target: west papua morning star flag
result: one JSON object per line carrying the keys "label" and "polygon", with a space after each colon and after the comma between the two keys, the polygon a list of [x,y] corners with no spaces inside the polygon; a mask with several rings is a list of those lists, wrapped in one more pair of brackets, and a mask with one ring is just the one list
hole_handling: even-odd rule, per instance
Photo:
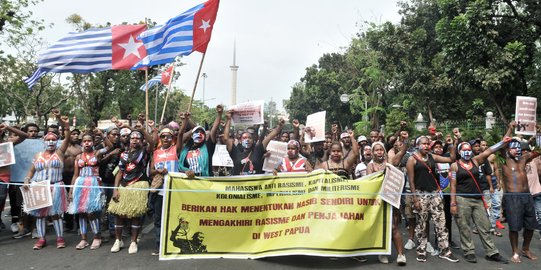
{"label": "west papua morning star flag", "polygon": [[182,55],[188,55],[195,51],[205,53],[210,40],[219,5],[219,0],[210,0],[195,7],[169,20],[163,25],[157,26],[142,33],[139,37],[143,42],[147,50],[147,56],[136,65],[133,69],[173,62],[176,57]]}
{"label": "west papua morning star flag", "polygon": [[118,70],[126,70],[130,69],[138,62],[147,55],[146,50],[141,41],[136,37],[146,29],[146,25],[119,25],[111,27],[96,29],[91,29],[81,32],[74,32],[59,40],[42,53],[38,58],[38,68],[33,75],[24,80],[30,88],[45,74],[49,72],[58,73],[63,73],[67,72],[76,73],[86,73],[95,72],[113,69]]}
{"label": "west papua morning star flag", "polygon": [[149,89],[155,85],[161,83],[165,85],[169,85],[171,83],[172,77],[174,74],[174,65],[172,65],[160,74],[154,77],[148,81],[148,86],[144,84],[140,87],[140,90],[145,91],[146,91],[147,86]]}
{"label": "west papua morning star flag", "polygon": [[159,74],[148,81],[148,86],[145,84],[141,85],[140,90],[142,91],[146,91],[147,86],[148,88],[149,89],[155,85],[158,85],[162,80],[162,74]]}

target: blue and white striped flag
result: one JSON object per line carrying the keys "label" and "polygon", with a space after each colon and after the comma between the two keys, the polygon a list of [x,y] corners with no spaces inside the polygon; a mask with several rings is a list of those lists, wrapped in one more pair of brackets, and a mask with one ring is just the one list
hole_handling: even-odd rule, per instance
{"label": "blue and white striped flag", "polygon": [[141,41],[136,40],[137,36],[146,29],[146,25],[119,25],[106,28],[95,29],[91,29],[81,32],[73,32],[62,38],[49,47],[42,53],[38,56],[38,68],[31,76],[24,80],[30,88],[45,74],[49,72],[58,73],[70,72],[73,73],[86,73],[95,72],[113,69],[130,69],[146,55],[146,51]]}
{"label": "blue and white striped flag", "polygon": [[[162,76],[163,75],[159,74],[148,81],[148,89],[149,89],[155,85],[160,84],[161,82]],[[141,91],[145,91],[146,90],[146,86],[144,83],[140,88]]]}
{"label": "blue and white striped flag", "polygon": [[163,25],[157,26],[142,33],[138,38],[142,40],[147,51],[147,56],[134,66],[132,69],[142,68],[141,67],[157,65],[173,62],[177,56],[188,55],[194,51],[205,52],[210,39],[217,13],[219,4],[219,0],[209,0],[208,2],[198,5],[179,15],[169,20]]}

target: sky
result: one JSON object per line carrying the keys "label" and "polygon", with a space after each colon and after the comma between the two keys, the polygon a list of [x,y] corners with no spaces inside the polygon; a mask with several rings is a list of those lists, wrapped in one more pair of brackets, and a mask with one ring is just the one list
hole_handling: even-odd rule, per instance
{"label": "sky", "polygon": [[[233,47],[236,42],[236,63],[239,67],[237,78],[237,103],[256,100],[275,101],[279,110],[283,109],[282,100],[289,99],[292,87],[305,73],[306,68],[316,63],[324,53],[342,52],[366,21],[380,23],[387,21],[398,22],[400,18],[395,0],[244,0],[221,0],[210,43],[207,50],[202,70],[207,75],[204,86],[200,79],[194,98],[202,101],[204,95],[206,105],[213,107],[218,104],[231,105],[231,85],[232,77],[230,67],[233,61]],[[104,24],[109,21],[114,25],[125,22],[136,23],[148,18],[160,24],[202,2],[202,0],[156,0],[150,1],[130,0],[94,0],[90,1],[72,0],[46,0],[33,8],[35,17],[44,19],[46,23],[54,23],[53,27],[43,32],[43,36],[49,45],[75,29],[64,20],[72,14],[77,13],[86,21],[92,24]],[[183,90],[185,94],[191,95],[202,54],[195,52],[181,60],[187,64],[177,69],[181,73],[174,85]]]}

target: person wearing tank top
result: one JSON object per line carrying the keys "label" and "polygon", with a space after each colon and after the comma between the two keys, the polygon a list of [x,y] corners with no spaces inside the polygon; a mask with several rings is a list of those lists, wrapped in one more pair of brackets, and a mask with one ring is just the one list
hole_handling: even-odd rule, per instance
{"label": "person wearing tank top", "polygon": [[[420,136],[416,141],[417,151],[408,158],[406,168],[415,208],[418,212],[418,216],[416,224],[415,233],[419,243],[417,250],[417,261],[422,262],[426,262],[427,258],[426,254],[427,240],[426,224],[430,215],[433,219],[436,229],[436,233],[438,245],[440,252],[439,257],[447,260],[451,262],[457,262],[460,260],[454,256],[449,248],[448,231],[445,225],[445,218],[442,192],[439,186],[436,170],[436,163],[452,163],[455,159],[455,149],[451,146],[451,156],[447,157],[432,155],[429,148],[430,140],[427,136]],[[456,137],[460,136],[456,133]]]}
{"label": "person wearing tank top", "polygon": [[349,179],[351,174],[348,168],[352,168],[355,163],[359,157],[359,146],[356,140],[355,140],[353,131],[348,131],[352,144],[352,151],[347,158],[343,158],[343,152],[342,145],[338,142],[331,143],[329,159],[325,162],[320,164],[318,168],[330,171],[345,179]]}
{"label": "person wearing tank top", "polygon": [[458,148],[460,159],[451,165],[450,169],[451,179],[451,214],[455,216],[455,220],[459,230],[461,245],[464,254],[465,260],[471,263],[477,262],[474,243],[472,239],[472,228],[471,221],[473,220],[476,226],[488,260],[508,263],[500,254],[491,237],[490,230],[490,223],[487,213],[487,207],[480,182],[487,180],[482,178],[479,166],[493,153],[493,149],[488,149],[474,157],[471,145],[467,141],[459,144]]}

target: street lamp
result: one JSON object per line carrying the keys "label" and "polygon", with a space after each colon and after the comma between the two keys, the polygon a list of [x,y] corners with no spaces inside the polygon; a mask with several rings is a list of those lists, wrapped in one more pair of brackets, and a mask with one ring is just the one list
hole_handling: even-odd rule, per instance
{"label": "street lamp", "polygon": [[205,98],[205,86],[206,78],[208,77],[206,73],[204,73],[200,76],[203,78],[203,82],[202,97],[203,104],[204,106]]}

